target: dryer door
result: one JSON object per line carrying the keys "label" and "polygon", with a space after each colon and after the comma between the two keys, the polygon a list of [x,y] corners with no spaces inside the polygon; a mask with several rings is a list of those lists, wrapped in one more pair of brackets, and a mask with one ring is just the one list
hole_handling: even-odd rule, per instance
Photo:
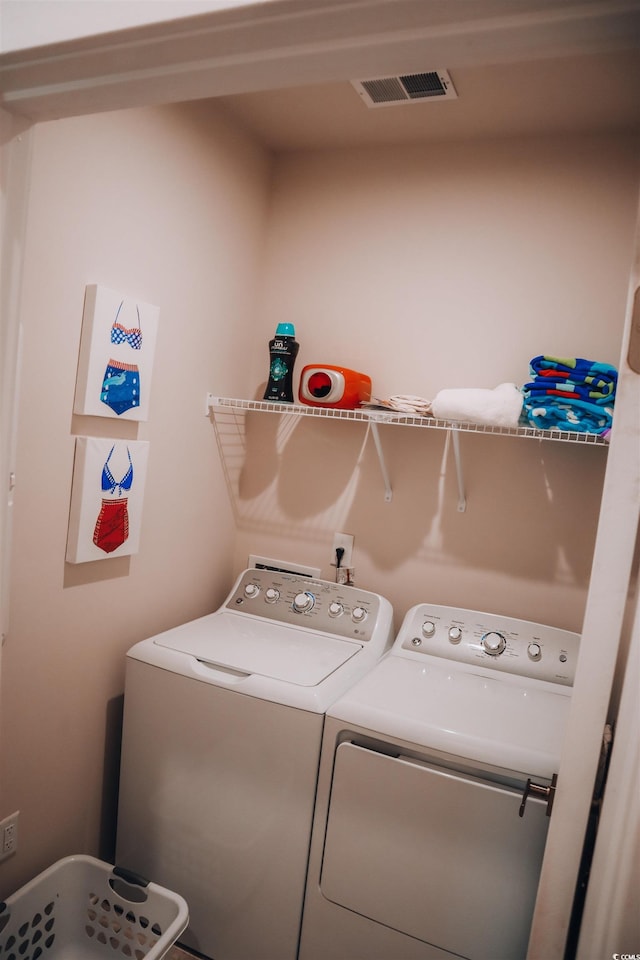
{"label": "dryer door", "polygon": [[455,773],[424,762],[382,754],[345,741],[337,748],[320,887],[326,898],[375,921],[471,960],[524,959],[547,829],[544,803],[536,801],[521,819],[518,815],[521,794],[515,790]]}

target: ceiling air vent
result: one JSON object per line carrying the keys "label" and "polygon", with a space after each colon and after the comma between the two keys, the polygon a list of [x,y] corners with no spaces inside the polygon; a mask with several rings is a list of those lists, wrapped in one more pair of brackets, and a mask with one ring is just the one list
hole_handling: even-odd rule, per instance
{"label": "ceiling air vent", "polygon": [[436,99],[454,99],[458,96],[446,69],[426,72],[351,82],[354,87],[369,108],[420,102]]}

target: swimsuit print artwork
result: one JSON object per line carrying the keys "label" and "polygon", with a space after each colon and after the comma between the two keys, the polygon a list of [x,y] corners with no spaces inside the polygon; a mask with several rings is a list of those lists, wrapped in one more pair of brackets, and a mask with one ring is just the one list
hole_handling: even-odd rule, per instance
{"label": "swimsuit print artwork", "polygon": [[140,405],[140,376],[138,368],[134,365],[126,364],[111,359],[106,368],[101,389],[101,401],[105,404],[119,416],[129,410]]}
{"label": "swimsuit print artwork", "polygon": [[134,420],[148,420],[148,404],[159,312],[157,307],[121,294],[100,285],[91,285],[86,287],[74,408],[74,413]]}
{"label": "swimsuit print artwork", "polygon": [[138,552],[139,546],[143,498],[149,444],[145,441],[129,441],[99,438],[77,437],[76,442],[66,560],[71,563],[79,563],[116,556],[127,556]]}
{"label": "swimsuit print artwork", "polygon": [[108,554],[116,550],[127,540],[129,533],[128,502],[128,494],[132,487],[134,478],[134,470],[129,449],[127,445],[128,468],[119,481],[114,478],[109,467],[109,462],[115,449],[115,443],[111,449],[103,467],[101,480],[102,500],[100,511],[94,529],[93,541],[95,545]]}

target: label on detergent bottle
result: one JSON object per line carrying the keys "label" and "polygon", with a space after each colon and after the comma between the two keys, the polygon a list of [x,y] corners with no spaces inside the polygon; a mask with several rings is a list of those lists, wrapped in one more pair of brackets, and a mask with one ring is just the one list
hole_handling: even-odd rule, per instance
{"label": "label on detergent bottle", "polygon": [[293,371],[296,357],[300,346],[295,339],[295,330],[293,324],[285,323],[279,323],[274,337],[269,343],[270,362],[268,383],[263,400],[282,402],[293,402]]}

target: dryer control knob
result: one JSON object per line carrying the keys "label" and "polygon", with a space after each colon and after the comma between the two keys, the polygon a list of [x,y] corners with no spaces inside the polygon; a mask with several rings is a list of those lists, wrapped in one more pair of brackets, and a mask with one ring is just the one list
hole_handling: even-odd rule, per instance
{"label": "dryer control knob", "polygon": [[503,653],[506,647],[506,640],[503,635],[495,631],[491,631],[484,634],[481,640],[481,646],[486,653],[492,656],[498,656]]}
{"label": "dryer control knob", "polygon": [[528,646],[527,650],[529,658],[534,661],[539,661],[542,656],[542,649],[540,644],[536,642],[531,642]]}
{"label": "dryer control knob", "polygon": [[245,597],[252,599],[258,596],[260,592],[259,586],[253,583],[246,584],[244,591]]}
{"label": "dryer control knob", "polygon": [[267,603],[275,603],[279,599],[280,595],[279,591],[275,588],[268,588],[265,593],[265,599]]}
{"label": "dryer control knob", "polygon": [[352,613],[352,620],[359,623],[365,620],[367,614],[365,609],[358,606],[353,608]]}
{"label": "dryer control knob", "polygon": [[314,607],[315,601],[314,595],[308,592],[301,592],[295,596],[292,606],[294,611],[300,613],[309,612]]}
{"label": "dryer control knob", "polygon": [[436,629],[435,624],[431,621],[427,621],[423,623],[422,629],[422,633],[425,637],[429,638],[434,636]]}
{"label": "dryer control knob", "polygon": [[456,626],[449,627],[448,636],[450,642],[456,644],[460,642],[462,638],[462,631],[460,627]]}
{"label": "dryer control knob", "polygon": [[340,616],[344,612],[344,608],[341,602],[334,601],[329,604],[328,610],[329,616],[334,618]]}

